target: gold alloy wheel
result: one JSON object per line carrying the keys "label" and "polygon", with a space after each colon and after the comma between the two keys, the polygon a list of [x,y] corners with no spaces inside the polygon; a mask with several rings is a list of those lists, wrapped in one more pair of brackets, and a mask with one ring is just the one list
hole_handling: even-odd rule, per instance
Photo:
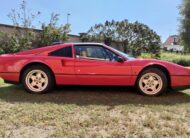
{"label": "gold alloy wheel", "polygon": [[147,73],[143,75],[140,79],[139,84],[140,88],[145,94],[150,95],[154,95],[158,93],[162,90],[163,84],[163,82],[160,76],[155,73]]}
{"label": "gold alloy wheel", "polygon": [[46,73],[41,70],[33,70],[29,72],[26,77],[25,81],[28,88],[32,91],[37,93],[42,91],[45,90],[48,85],[48,78],[46,74]]}

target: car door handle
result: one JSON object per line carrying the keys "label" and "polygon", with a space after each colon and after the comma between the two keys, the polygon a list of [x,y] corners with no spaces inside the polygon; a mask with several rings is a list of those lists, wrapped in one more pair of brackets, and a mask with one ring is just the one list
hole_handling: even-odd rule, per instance
{"label": "car door handle", "polygon": [[65,64],[64,60],[61,60],[61,65],[64,66],[65,66]]}

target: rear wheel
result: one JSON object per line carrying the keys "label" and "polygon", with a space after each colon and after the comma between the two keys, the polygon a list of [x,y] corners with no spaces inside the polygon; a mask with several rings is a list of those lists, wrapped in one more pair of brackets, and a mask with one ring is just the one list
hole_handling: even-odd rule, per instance
{"label": "rear wheel", "polygon": [[142,72],[138,78],[137,83],[137,87],[139,92],[145,95],[150,96],[156,96],[161,94],[167,90],[168,84],[167,78],[165,74],[160,70],[155,68],[150,68]]}
{"label": "rear wheel", "polygon": [[54,78],[52,73],[48,68],[44,66],[37,65],[35,66],[31,66],[25,70],[22,76],[22,83],[27,91],[31,93],[39,94],[46,93],[52,90],[54,86],[55,82],[54,83]]}

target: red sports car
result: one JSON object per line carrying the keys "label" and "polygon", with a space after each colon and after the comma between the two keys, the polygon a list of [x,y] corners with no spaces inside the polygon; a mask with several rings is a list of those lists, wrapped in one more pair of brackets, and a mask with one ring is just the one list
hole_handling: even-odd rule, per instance
{"label": "red sports car", "polygon": [[187,86],[190,86],[190,69],[169,62],[151,59],[136,59],[127,55],[117,50],[107,46],[103,44],[93,43],[65,43],[63,44],[59,44],[52,46],[45,47],[26,51],[12,54],[6,54],[0,56],[0,77],[4,79],[8,83],[22,83],[26,90],[31,93],[45,93],[51,91],[55,85],[87,85],[132,86],[136,86],[139,92],[146,95],[151,96],[155,96],[167,91],[168,88]]}

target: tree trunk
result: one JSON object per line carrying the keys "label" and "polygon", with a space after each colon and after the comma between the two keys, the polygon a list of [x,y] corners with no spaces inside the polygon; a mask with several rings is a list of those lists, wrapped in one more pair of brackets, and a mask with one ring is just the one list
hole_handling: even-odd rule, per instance
{"label": "tree trunk", "polygon": [[110,38],[105,38],[104,43],[109,46],[111,46],[111,43],[112,39]]}
{"label": "tree trunk", "polygon": [[125,40],[123,43],[124,53],[127,53],[128,51],[128,40]]}

